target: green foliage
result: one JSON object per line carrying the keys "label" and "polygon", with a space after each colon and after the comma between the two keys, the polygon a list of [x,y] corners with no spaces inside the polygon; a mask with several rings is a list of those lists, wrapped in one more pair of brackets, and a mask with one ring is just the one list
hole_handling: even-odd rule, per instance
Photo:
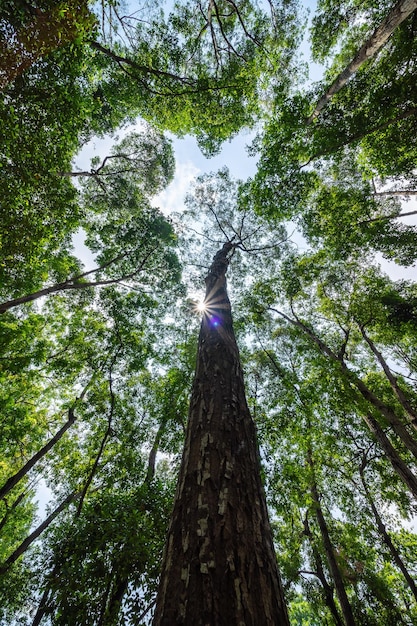
{"label": "green foliage", "polygon": [[[416,456],[393,422],[392,415],[415,441],[417,292],[415,282],[390,280],[374,264],[375,253],[408,267],[416,260],[416,228],[400,223],[401,202],[378,194],[385,182],[413,189],[415,181],[416,16],[400,25],[378,57],[367,62],[312,123],[307,120],[317,99],[391,7],[385,2],[320,2],[311,31],[314,57],[330,63],[324,81],[301,88],[301,69],[293,58],[302,25],[295,2],[271,2],[271,15],[252,2],[175,3],[164,13],[160,4],[145,6],[132,18],[117,0],[94,4],[95,18],[82,2],[5,2],[0,24],[2,42],[32,31],[40,14],[51,14],[49,48],[38,33],[26,51],[28,63],[16,66],[4,83],[0,108],[0,296],[7,306],[0,320],[0,488],[49,442],[73,413],[73,423],[0,502],[0,565],[17,549],[40,520],[35,507],[40,480],[51,492],[48,513],[71,492],[76,498],[0,580],[0,623],[28,624],[43,595],[43,619],[54,624],[144,624],[151,613],[187,418],[198,330],[194,291],[214,253],[228,240],[235,246],[228,274],[249,399],[256,423],[276,545],[292,623],[302,626],[333,625],[341,609],[317,512],[320,507],[345,590],[358,625],[417,623],[416,597],[377,521],[378,514],[406,570],[414,577],[416,536],[403,525],[417,514],[412,494],[370,425],[372,417],[410,472],[416,474]],[[173,144],[162,133],[193,134],[209,156],[243,127],[257,128],[251,154],[259,156],[258,171],[250,181],[233,181],[227,169],[196,179],[181,215],[164,215],[151,200],[174,179]],[[76,154],[90,139],[112,133],[141,116],[139,124],[82,172],[73,165]],[[70,242],[81,229],[95,266],[84,269]],[[301,254],[287,237],[296,228],[303,237]]]}

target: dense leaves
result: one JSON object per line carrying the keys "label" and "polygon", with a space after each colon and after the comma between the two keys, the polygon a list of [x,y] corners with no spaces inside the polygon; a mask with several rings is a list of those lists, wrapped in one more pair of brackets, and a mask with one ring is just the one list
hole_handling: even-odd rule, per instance
{"label": "dense leaves", "polygon": [[[215,253],[226,243],[232,251],[228,277],[249,402],[256,424],[278,558],[292,625],[350,625],[417,624],[416,537],[413,524],[417,513],[417,290],[415,281],[389,277],[375,259],[394,261],[398,270],[416,265],[417,247],[414,204],[403,203],[416,192],[416,11],[401,23],[386,42],[312,118],[315,105],[394,7],[388,2],[320,1],[311,24],[312,55],[328,67],[323,80],[306,84],[296,50],[303,20],[294,1],[270,2],[266,8],[246,0],[136,5],[114,1],[97,2],[4,1],[0,13],[0,193],[0,623],[9,624],[137,625],[150,623],[187,417],[199,322],[196,291]],[[234,181],[227,168],[197,178],[179,212],[157,209],[155,198],[175,176],[174,143],[162,133],[193,134],[206,154],[213,154],[242,128],[257,128],[250,152],[258,157],[256,174],[248,181]],[[87,166],[76,155],[93,140],[106,137],[107,148]],[[73,247],[82,238],[85,248]]]}

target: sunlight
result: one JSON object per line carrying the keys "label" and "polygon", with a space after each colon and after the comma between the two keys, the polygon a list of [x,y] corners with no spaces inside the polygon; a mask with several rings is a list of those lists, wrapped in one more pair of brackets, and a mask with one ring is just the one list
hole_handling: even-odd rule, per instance
{"label": "sunlight", "polygon": [[205,312],[207,310],[207,306],[205,302],[203,301],[198,301],[196,305],[196,310],[201,313]]}

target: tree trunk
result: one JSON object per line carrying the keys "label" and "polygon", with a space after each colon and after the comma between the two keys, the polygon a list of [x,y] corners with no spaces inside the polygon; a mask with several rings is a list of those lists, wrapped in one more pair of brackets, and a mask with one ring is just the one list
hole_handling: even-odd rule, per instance
{"label": "tree trunk", "polygon": [[374,57],[385,44],[394,31],[417,7],[417,0],[400,0],[393,8],[367,41],[363,44],[351,63],[338,75],[324,95],[320,98],[316,105],[315,109],[308,119],[308,123],[311,123],[320,113],[330,100],[349,80],[366,61]]}
{"label": "tree trunk", "polygon": [[74,413],[74,409],[73,407],[68,410],[68,419],[55,435],[37,453],[31,457],[23,467],[6,481],[6,482],[0,489],[0,499],[2,499],[23,479],[36,464],[40,460],[44,457],[61,438],[65,433],[74,423],[76,419]]}
{"label": "tree trunk", "polygon": [[345,588],[342,575],[339,567],[337,561],[331,540],[326,521],[324,517],[320,502],[320,497],[317,488],[315,476],[314,467],[311,451],[308,451],[308,461],[312,474],[312,480],[310,490],[314,506],[314,510],[319,528],[330,572],[335,586],[336,594],[340,604],[345,625],[348,626],[356,626],[356,624]]}
{"label": "tree trunk", "polygon": [[323,588],[323,593],[325,602],[329,609],[333,617],[336,626],[344,626],[334,599],[334,595],[333,586],[328,583],[324,570],[322,559],[319,551],[315,543],[314,537],[309,525],[308,516],[306,515],[304,522],[304,534],[308,537],[314,560],[314,565],[316,569],[316,574]]}
{"label": "tree trunk", "polygon": [[0,575],[4,574],[8,571],[15,561],[23,555],[30,546],[44,531],[65,508],[72,502],[78,498],[80,494],[76,492],[72,492],[30,535],[24,540],[0,567]]}
{"label": "tree trunk", "polygon": [[235,247],[229,242],[216,254],[206,279],[206,310],[201,324],[196,371],[192,392],[186,438],[174,507],[165,550],[154,621],[154,626],[181,624],[191,626],[207,625],[226,626],[288,626],[289,622],[275,556],[265,499],[260,476],[260,467],[255,428],[247,405],[238,349],[233,330],[230,304],[227,294],[225,275],[228,264],[228,255]]}
{"label": "tree trunk", "polygon": [[110,266],[116,262],[128,256],[130,252],[125,252],[98,267],[68,279],[62,282],[41,289],[35,292],[7,301],[0,303],[0,314],[6,313],[10,309],[23,304],[28,303],[49,295],[65,291],[85,289],[90,287],[105,286],[112,285],[134,277],[144,268],[146,262],[154,250],[153,248],[150,253],[145,255],[144,259],[137,270],[129,274],[124,275],[114,279],[106,279],[94,281],[86,281],[85,277],[100,271]]}
{"label": "tree trunk", "polygon": [[[385,221],[415,215],[417,214],[417,210],[413,211],[398,213],[393,213],[389,215],[383,215],[372,218],[358,222],[359,226],[377,221]],[[417,191],[409,192],[410,193],[397,191],[393,191],[391,192],[378,192],[373,195],[376,196],[392,196],[396,195],[400,196],[413,195],[417,195]]]}
{"label": "tree trunk", "polygon": [[362,416],[364,420],[380,445],[391,464],[394,470],[409,489],[416,499],[417,497],[417,478],[411,471],[406,463],[402,459],[396,450],[392,445],[389,439],[376,419],[370,414]]}
{"label": "tree trunk", "polygon": [[[354,371],[350,370],[343,358],[339,356],[314,333],[312,329],[298,319],[294,312],[295,319],[293,319],[277,309],[270,306],[270,310],[275,312],[290,323],[299,328],[318,346],[322,354],[326,356],[339,365],[341,372],[349,383],[359,391],[360,395],[377,409],[379,413],[385,417],[392,429],[412,455],[417,459],[417,440],[412,436],[399,416],[394,412],[392,408],[377,397],[357,375]],[[369,422],[364,418],[367,424]]]}
{"label": "tree trunk", "polygon": [[416,601],[417,601],[417,587],[415,581],[411,576],[404,562],[403,561],[399,552],[393,543],[391,538],[376,507],[376,506],[367,486],[364,475],[364,471],[361,467],[360,474],[363,487],[368,501],[371,507],[376,523],[379,532],[383,541],[388,548],[391,554],[393,560],[402,573]]}
{"label": "tree trunk", "polygon": [[363,327],[358,323],[362,335],[364,339],[380,364],[391,387],[395,395],[408,416],[410,423],[415,430],[417,430],[417,413],[411,405],[406,395],[399,385],[397,378],[391,371],[381,352],[379,351],[374,343],[366,333]]}

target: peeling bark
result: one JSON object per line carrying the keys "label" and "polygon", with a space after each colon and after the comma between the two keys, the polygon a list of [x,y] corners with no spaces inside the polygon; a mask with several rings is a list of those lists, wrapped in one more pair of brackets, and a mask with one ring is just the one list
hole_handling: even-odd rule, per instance
{"label": "peeling bark", "polygon": [[181,624],[191,626],[269,626],[288,626],[289,622],[276,561],[261,478],[255,428],[247,405],[239,355],[233,331],[230,302],[227,295],[225,274],[228,264],[228,256],[235,246],[230,241],[216,254],[206,279],[206,311],[201,325],[196,371],[191,398],[186,438],[175,502],[166,544],[154,621],[154,626]]}

